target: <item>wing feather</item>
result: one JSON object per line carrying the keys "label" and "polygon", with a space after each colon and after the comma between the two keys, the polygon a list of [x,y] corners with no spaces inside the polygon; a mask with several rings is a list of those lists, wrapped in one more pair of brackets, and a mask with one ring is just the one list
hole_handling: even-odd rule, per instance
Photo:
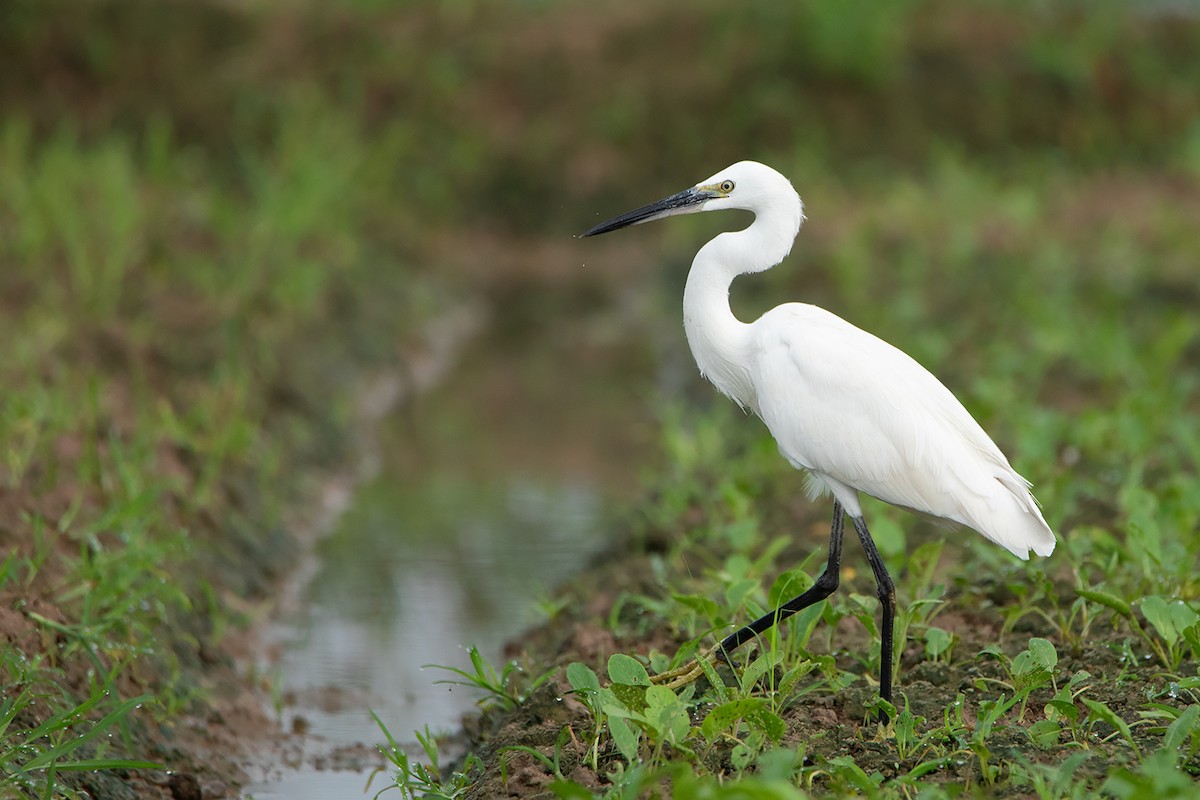
{"label": "wing feather", "polygon": [[785,457],[795,465],[888,502],[965,524],[1025,559],[1029,549],[1046,556],[1054,547],[1054,538],[1028,489],[1029,483],[1013,470],[1005,456],[949,390],[911,357],[880,339],[815,306],[794,303],[776,307],[751,326],[750,379],[756,390],[756,409],[776,439]]}

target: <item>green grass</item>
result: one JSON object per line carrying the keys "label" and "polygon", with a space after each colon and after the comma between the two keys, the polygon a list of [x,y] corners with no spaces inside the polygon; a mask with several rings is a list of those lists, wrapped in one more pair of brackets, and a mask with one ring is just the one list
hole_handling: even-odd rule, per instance
{"label": "green grass", "polygon": [[[977,159],[935,142],[923,159],[895,169],[840,168],[803,154],[773,162],[796,180],[810,217],[788,263],[761,277],[744,278],[733,286],[734,305],[744,319],[791,298],[815,302],[901,346],[944,378],[1031,480],[1061,543],[1052,558],[1022,564],[970,532],[944,533],[896,509],[871,501],[865,509],[899,587],[901,651],[898,705],[884,727],[870,723],[879,658],[871,577],[855,554],[841,592],[768,635],[734,672],[720,671],[676,694],[650,685],[645,675],[676,664],[809,585],[822,565],[827,509],[798,502],[802,479],[785,465],[759,423],[716,401],[710,411],[687,405],[664,415],[666,466],[648,490],[639,528],[648,546],[609,576],[626,589],[600,618],[576,610],[593,599],[567,591],[549,627],[596,626],[613,635],[618,650],[559,667],[555,690],[580,702],[575,712],[556,712],[533,700],[516,717],[544,719],[555,733],[522,737],[497,713],[465,776],[497,791],[514,786],[514,757],[542,771],[558,797],[796,797],[1188,797],[1200,772],[1200,588],[1195,567],[1200,544],[1200,333],[1196,309],[1196,163],[1182,150],[1172,171],[1125,166],[1108,175],[1066,158]],[[717,223],[707,218],[663,226],[663,247],[644,257],[685,261]],[[526,669],[537,675],[556,660],[534,638]],[[857,724],[822,723],[812,710],[833,707]],[[665,191],[627,194],[613,209],[637,204]],[[720,164],[706,164],[674,179],[683,186]],[[682,291],[681,270],[674,270],[668,296]],[[655,650],[667,631],[678,647]],[[963,688],[930,685],[941,674]],[[923,694],[946,700],[933,709]]]}
{"label": "green grass", "polygon": [[[901,346],[944,378],[1033,481],[1062,542],[1053,559],[1024,566],[969,534],[949,538],[880,503],[867,510],[903,599],[900,689],[945,671],[964,681],[938,710],[903,702],[889,727],[841,729],[846,749],[796,713],[844,697],[866,718],[878,658],[869,585],[849,575],[843,592],[769,637],[743,670],[674,697],[647,688],[634,662],[657,669],[802,587],[818,567],[826,511],[798,504],[799,477],[784,466],[758,424],[719,404],[663,412],[666,461],[634,526],[646,544],[631,581],[599,619],[576,619],[581,603],[556,602],[561,617],[611,632],[619,646],[538,686],[520,684],[551,664],[516,670],[475,663],[468,674],[521,713],[548,691],[576,689],[583,705],[547,742],[523,742],[477,763],[491,777],[531,758],[563,796],[634,796],[665,780],[677,797],[795,797],[804,792],[933,797],[950,794],[1165,796],[1196,774],[1197,463],[1200,459],[1195,225],[1200,155],[1196,20],[1106,3],[1089,6],[905,3],[874,13],[820,3],[664,1],[619,14],[587,3],[306,4],[248,10],[201,2],[6,3],[0,11],[0,312],[0,537],[0,622],[13,637],[3,645],[0,780],[22,792],[65,797],[88,789],[61,777],[145,757],[160,727],[203,705],[193,672],[238,617],[228,599],[263,596],[294,545],[279,524],[310,468],[337,462],[348,420],[348,390],[361,368],[394,360],[398,340],[465,291],[532,294],[529,275],[507,269],[547,238],[562,242],[601,212],[656,198],[743,156],[769,161],[796,180],[811,218],[787,267],[735,286],[735,306],[749,317],[785,299],[810,299]],[[666,277],[637,285],[676,309],[683,268],[711,219],[662,227]],[[464,792],[472,779],[405,761],[400,779]],[[962,628],[964,610],[980,607],[998,634],[986,643]],[[565,275],[606,258],[590,250],[559,265]]]}
{"label": "green grass", "polygon": [[83,773],[171,763],[161,733],[204,704],[201,675],[221,663],[221,638],[267,591],[295,553],[295,543],[281,527],[284,501],[299,499],[305,476],[333,467],[347,451],[344,441],[355,377],[394,358],[393,342],[414,332],[429,311],[403,290],[407,271],[391,257],[379,257],[365,208],[384,206],[365,160],[373,152],[350,114],[326,116],[304,100],[277,109],[278,135],[267,144],[245,141],[237,179],[215,179],[211,154],[191,149],[162,122],[150,121],[142,130],[81,137],[64,125],[47,138],[18,115],[0,123],[0,285],[4,296],[0,335],[8,345],[0,373],[0,481],[7,500],[0,523],[8,544],[0,575],[5,632],[0,673],[5,692],[0,741],[0,784],[44,797],[73,796],[91,786]]}
{"label": "green grass", "polygon": [[[567,722],[579,743],[539,747],[558,767],[552,787],[559,797],[634,797],[669,784],[672,797],[707,797],[720,785],[751,798],[862,795],[879,798],[981,796],[1027,793],[1043,798],[1188,796],[1200,771],[1200,588],[1194,567],[1200,547],[1200,329],[1194,313],[1194,277],[1183,265],[1198,255],[1182,212],[1153,175],[1129,180],[1128,190],[1145,194],[1139,209],[1095,203],[1098,179],[1065,169],[998,175],[959,159],[938,159],[917,184],[907,175],[876,177],[847,186],[829,173],[808,173],[809,230],[783,268],[733,287],[746,317],[783,298],[812,298],[904,347],[943,376],[1030,478],[1061,543],[1052,558],[1021,564],[970,532],[945,533],[878,502],[865,510],[899,587],[899,699],[887,726],[870,724],[879,649],[869,572],[854,554],[847,563],[858,573],[834,596],[762,638],[761,651],[732,673],[709,672],[708,681],[675,693],[649,685],[645,675],[681,662],[731,628],[800,593],[822,568],[826,507],[797,509],[801,478],[785,466],[759,423],[719,404],[704,413],[682,408],[665,419],[668,470],[654,481],[644,512],[647,536],[670,543],[665,553],[642,556],[661,590],[626,594],[605,619],[557,622],[602,625],[628,648],[598,665],[572,664],[557,679],[586,708]],[[929,693],[928,677],[945,672],[968,688],[939,712],[909,710],[910,692]],[[808,709],[855,698],[859,724],[833,734],[812,723]],[[989,643],[968,626],[969,642],[938,625],[951,615],[994,624],[999,637]],[[683,647],[662,652],[641,648],[669,630]],[[681,250],[696,231],[667,234]],[[563,777],[578,767],[596,775],[587,780]],[[847,618],[864,632],[847,640]],[[796,529],[817,532],[796,542]]]}

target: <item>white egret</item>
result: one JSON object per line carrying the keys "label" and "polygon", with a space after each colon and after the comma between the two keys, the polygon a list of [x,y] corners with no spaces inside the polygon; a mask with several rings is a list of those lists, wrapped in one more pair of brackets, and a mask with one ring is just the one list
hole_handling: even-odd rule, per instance
{"label": "white egret", "polygon": [[[788,255],[804,218],[802,201],[786,177],[759,162],[741,161],[684,191],[599,224],[582,235],[592,236],[671,215],[728,209],[751,210],[755,220],[743,230],[721,233],[698,250],[684,288],[684,328],[699,371],[723,393],[764,420],[785,459],[806,473],[809,498],[832,493],[834,505],[828,564],[809,590],[725,638],[717,651],[722,656],[787,617],[831,595],[839,586],[844,514],[849,514],[875,577],[882,618],[879,694],[892,702],[895,588],[864,521],[859,491],[896,505],[967,526],[1026,560],[1030,551],[1048,557],[1056,541],[1024,479],[957,399],[938,379],[905,353],[821,308],[801,303],[781,304],[747,325],[731,312],[727,292],[735,277],[772,268]],[[655,678],[674,687],[700,676],[702,670],[694,663]]]}

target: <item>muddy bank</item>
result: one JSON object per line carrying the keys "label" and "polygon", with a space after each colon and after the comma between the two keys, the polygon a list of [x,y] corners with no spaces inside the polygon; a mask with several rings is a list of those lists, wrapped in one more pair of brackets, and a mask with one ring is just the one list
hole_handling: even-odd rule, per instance
{"label": "muddy bank", "polygon": [[[44,566],[22,585],[9,582],[0,589],[0,638],[7,653],[24,653],[34,663],[55,663],[53,693],[66,697],[86,697],[100,666],[117,676],[107,690],[121,697],[144,697],[145,708],[127,716],[116,753],[161,764],[164,770],[118,769],[61,773],[60,782],[103,798],[230,798],[271,764],[286,762],[293,747],[271,712],[270,683],[261,672],[264,624],[295,602],[311,568],[313,544],[331,528],[356,488],[377,469],[376,433],[382,418],[441,380],[465,345],[482,327],[485,317],[482,305],[466,305],[432,320],[404,346],[408,357],[402,369],[378,367],[355,381],[350,421],[330,433],[342,439],[332,459],[280,443],[281,457],[292,461],[285,481],[271,482],[249,472],[225,475],[212,506],[221,512],[189,517],[183,497],[169,497],[175,523],[188,530],[187,572],[171,572],[179,563],[165,562],[160,578],[180,585],[180,607],[164,611],[153,648],[145,647],[126,668],[110,648],[81,659],[68,635],[74,613],[63,584],[80,544],[70,535],[51,536],[40,542],[16,536],[26,519],[56,519],[105,501],[91,484],[59,479],[50,494],[9,488],[0,495],[0,535],[13,564],[36,557]],[[323,766],[374,763],[364,748],[348,748],[321,759]],[[185,454],[163,449],[158,456],[190,486],[200,479],[188,470]],[[88,454],[60,441],[56,470],[69,475]],[[11,727],[33,729],[47,719],[33,703],[16,715]],[[302,396],[315,407],[344,402],[336,393],[308,394]],[[93,758],[115,748],[83,744],[71,757]],[[178,695],[187,699],[168,716],[154,698]],[[43,692],[49,687],[17,683],[12,691]],[[288,511],[278,513],[268,496],[288,499]],[[262,413],[296,415],[268,402]],[[110,543],[102,532],[95,546],[99,558]],[[331,421],[309,416],[305,424],[325,426]],[[301,338],[288,345],[299,349],[313,346]],[[110,396],[111,414],[123,413]],[[277,385],[261,391],[291,393]]]}

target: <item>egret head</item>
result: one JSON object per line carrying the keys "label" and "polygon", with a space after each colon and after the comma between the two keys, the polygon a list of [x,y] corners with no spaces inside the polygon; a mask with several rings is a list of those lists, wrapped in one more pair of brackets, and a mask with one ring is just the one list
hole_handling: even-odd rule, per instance
{"label": "egret head", "polygon": [[774,169],[755,161],[741,161],[730,166],[688,189],[601,223],[581,235],[593,236],[668,216],[724,209],[741,209],[757,213],[770,205],[782,202],[794,204],[799,212],[799,198],[788,180]]}

